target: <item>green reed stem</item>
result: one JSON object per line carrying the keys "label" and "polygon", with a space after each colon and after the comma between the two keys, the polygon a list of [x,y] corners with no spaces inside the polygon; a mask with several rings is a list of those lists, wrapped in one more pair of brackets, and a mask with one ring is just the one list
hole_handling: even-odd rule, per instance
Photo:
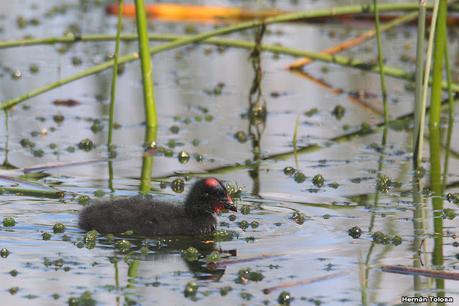
{"label": "green reed stem", "polygon": [[[336,16],[346,14],[365,13],[374,12],[373,5],[357,5],[355,6],[347,6],[322,9],[304,12],[297,12],[260,20],[246,22],[231,26],[221,28],[211,31],[182,38],[151,49],[150,54],[152,54],[199,42],[205,40],[214,36],[223,35],[255,27],[263,23],[270,24],[292,21],[317,17]],[[92,67],[74,75],[51,84],[46,85],[40,88],[27,93],[19,97],[8,100],[0,104],[0,109],[9,108],[21,102],[68,83],[99,72],[109,68],[114,65],[112,60]],[[389,11],[412,10],[418,7],[416,3],[397,3],[393,4],[389,3],[379,5],[379,11]],[[139,57],[138,52],[118,58],[120,64],[135,60]],[[147,116],[153,117],[153,112],[149,112]],[[146,41],[144,36],[141,40]]]}
{"label": "green reed stem", "polygon": [[144,0],[135,0],[136,8],[136,15],[138,38],[141,64],[143,87],[145,111],[146,113],[146,126],[152,128],[157,126],[157,118],[156,105],[154,96],[153,79],[153,71],[148,35],[148,26],[144,3]]}
{"label": "green reed stem", "polygon": [[[441,86],[443,75],[445,48],[447,42],[446,37],[447,0],[437,0],[438,10],[438,18],[435,27],[436,34],[435,39],[433,70],[433,76],[431,94],[431,108],[429,124],[430,146],[430,158],[431,168],[430,173],[431,187],[433,194],[432,200],[434,223],[434,247],[432,260],[432,264],[437,267],[443,265],[443,220],[442,216],[443,212],[443,200],[442,195],[443,189],[441,177],[441,159],[440,155],[441,133],[440,126],[441,104],[441,99],[442,91]],[[436,285],[437,289],[444,289],[444,280],[436,279]],[[441,296],[444,295],[444,291],[442,290],[436,294]]]}
{"label": "green reed stem", "polygon": [[378,63],[380,78],[380,83],[382,95],[384,111],[384,120],[387,124],[389,118],[388,109],[387,96],[387,92],[385,80],[384,69],[384,58],[382,48],[382,42],[380,24],[379,15],[378,0],[373,0],[374,10],[375,21],[376,35],[378,55]]}
{"label": "green reed stem", "polygon": [[124,0],[118,0],[119,10],[117,22],[117,29],[116,36],[115,51],[113,56],[114,58],[113,71],[111,87],[110,98],[109,118],[108,137],[107,143],[109,150],[112,144],[112,135],[114,118],[115,104],[116,88],[118,72],[118,62],[120,45],[120,41],[122,26],[122,18],[123,4]]}
{"label": "green reed stem", "polygon": [[454,95],[452,91],[452,73],[450,65],[449,54],[448,37],[448,33],[446,28],[446,34],[445,55],[444,53],[445,61],[445,65],[446,73],[448,88],[448,125],[446,141],[446,146],[445,144],[446,149],[444,161],[443,178],[443,191],[444,191],[447,181],[449,169],[449,164],[450,150],[453,131],[454,123],[455,110]]}
{"label": "green reed stem", "polygon": [[426,10],[427,0],[419,0],[419,13],[417,31],[416,63],[415,99],[415,109],[413,145],[413,161],[414,169],[417,169],[421,162],[422,154],[422,142],[419,140],[422,138],[420,133],[421,125],[424,125],[424,113],[425,105],[423,105],[424,98],[423,97],[423,86],[422,88],[424,71],[424,56],[425,34]]}
{"label": "green reed stem", "polygon": [[62,191],[42,190],[41,190],[16,187],[0,187],[0,193],[13,193],[18,195],[33,196],[39,197],[54,198],[61,198],[66,194]]}

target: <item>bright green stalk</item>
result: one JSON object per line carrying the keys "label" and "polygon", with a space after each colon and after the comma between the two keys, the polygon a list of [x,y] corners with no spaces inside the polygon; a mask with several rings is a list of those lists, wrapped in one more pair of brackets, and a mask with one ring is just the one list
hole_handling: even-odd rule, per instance
{"label": "bright green stalk", "polygon": [[143,85],[144,101],[146,116],[146,123],[147,127],[153,128],[157,126],[157,117],[155,100],[154,96],[153,79],[153,70],[149,45],[148,32],[148,23],[143,0],[135,0],[136,12],[136,17],[139,47],[140,53],[142,76]]}
{"label": "bright green stalk", "polygon": [[[448,38],[446,38],[445,46],[445,66],[447,79],[448,89],[448,110],[449,108],[448,117],[447,142],[445,146],[446,148],[444,163],[443,178],[443,182],[442,184],[444,189],[447,183],[448,172],[449,164],[450,150],[453,131],[454,123],[455,110],[454,95],[452,91],[452,74],[450,64],[449,55]],[[446,37],[448,36],[446,30]]]}
{"label": "bright green stalk", "polygon": [[426,10],[427,0],[419,0],[419,13],[417,31],[416,65],[415,97],[415,109],[413,145],[413,157],[414,169],[417,169],[421,162],[422,154],[422,143],[420,140],[421,136],[420,131],[421,127],[424,123],[424,118],[421,119],[425,105],[422,104],[423,98],[423,90],[422,86],[423,82],[424,66],[425,24],[426,16]]}
{"label": "bright green stalk", "polygon": [[384,117],[384,122],[387,123],[389,118],[388,112],[387,93],[386,85],[384,75],[384,58],[382,48],[382,42],[380,26],[379,14],[379,10],[377,0],[373,0],[375,20],[376,35],[377,39],[378,59],[378,63],[380,78],[380,83],[383,101]]}
{"label": "bright green stalk", "polygon": [[31,189],[16,187],[0,187],[0,193],[13,193],[19,195],[34,196],[38,197],[55,198],[60,198],[64,197],[65,193],[62,191],[45,190]]}
{"label": "bright green stalk", "polygon": [[[432,88],[431,95],[431,108],[429,125],[430,145],[430,154],[431,166],[430,173],[431,187],[433,194],[432,200],[434,223],[434,247],[432,260],[432,264],[437,267],[442,266],[444,261],[443,258],[443,206],[441,172],[440,144],[441,142],[440,120],[441,110],[441,97],[442,93],[441,86],[443,75],[443,62],[445,53],[444,49],[446,45],[446,30],[447,4],[447,0],[437,0],[438,8],[438,17],[435,29],[436,32],[435,41]],[[444,280],[436,279],[436,285],[437,289],[444,289]],[[443,297],[444,291],[441,290],[436,294]]]}
{"label": "bright green stalk", "polygon": [[115,47],[113,67],[113,71],[111,87],[110,98],[109,120],[108,135],[108,140],[107,142],[109,150],[112,143],[112,135],[114,118],[116,87],[118,71],[118,61],[120,45],[120,38],[122,27],[122,18],[123,4],[124,0],[118,0],[119,11],[118,15],[117,26],[116,40]]}

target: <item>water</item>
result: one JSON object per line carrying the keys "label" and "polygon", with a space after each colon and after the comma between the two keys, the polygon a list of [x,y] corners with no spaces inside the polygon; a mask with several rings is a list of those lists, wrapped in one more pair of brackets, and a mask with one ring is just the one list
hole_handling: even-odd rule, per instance
{"label": "water", "polygon": [[[99,235],[95,248],[89,249],[82,243],[85,233],[77,227],[78,211],[82,208],[72,193],[92,196],[102,190],[105,198],[138,194],[143,155],[144,113],[138,63],[127,64],[118,82],[115,121],[122,125],[113,132],[118,155],[112,163],[114,177],[110,180],[105,144],[111,71],[105,71],[28,100],[8,113],[8,129],[0,129],[1,156],[16,167],[25,168],[47,164],[100,160],[94,163],[46,169],[49,175],[37,182],[68,192],[64,200],[5,194],[0,197],[0,217],[13,216],[17,226],[0,229],[0,248],[8,248],[10,256],[0,259],[0,296],[4,305],[60,305],[87,292],[101,306],[130,303],[168,305],[202,304],[259,305],[264,303],[275,305],[282,290],[290,291],[296,305],[387,305],[398,304],[402,295],[436,295],[435,284],[421,278],[421,286],[413,277],[380,272],[382,264],[402,264],[411,267],[418,250],[412,246],[424,238],[422,257],[426,268],[430,268],[433,239],[431,200],[427,198],[415,206],[411,190],[411,135],[405,131],[389,130],[385,153],[381,155],[371,144],[381,144],[382,133],[378,132],[337,144],[327,140],[359,128],[364,121],[373,124],[381,120],[378,114],[348,98],[347,92],[370,92],[364,102],[381,111],[378,75],[316,62],[304,70],[315,78],[325,80],[330,87],[344,89],[344,93],[337,93],[284,69],[294,58],[264,53],[261,58],[263,73],[261,88],[268,112],[264,125],[260,122],[259,148],[250,140],[240,144],[233,136],[238,131],[248,132],[249,93],[254,73],[248,58],[251,51],[201,45],[166,52],[153,56],[156,101],[160,116],[157,143],[164,146],[175,140],[174,157],[154,156],[152,193],[159,198],[178,197],[170,188],[160,189],[160,180],[172,182],[175,173],[204,172],[243,187],[242,199],[237,205],[250,207],[250,214],[238,213],[236,220],[229,220],[229,214],[222,214],[220,228],[233,232],[233,240],[207,244],[195,239],[130,239],[132,251],[128,256],[122,254],[105,238]],[[0,50],[0,99],[4,101],[102,62],[114,49],[114,43],[80,43],[72,45],[66,53],[57,52],[64,45],[48,45]],[[62,1],[29,1],[0,1],[0,40],[16,39],[29,35],[40,37],[61,35],[72,25],[83,33],[114,33],[116,18],[105,16],[103,6],[89,1],[65,1],[66,11],[47,18],[45,13]],[[371,24],[349,25],[296,24],[270,25],[263,41],[301,49],[319,51],[369,28]],[[388,64],[412,71],[413,63],[399,61],[402,52],[414,56],[415,28],[407,27],[385,36],[384,50]],[[405,82],[388,78],[391,116],[395,118],[412,110],[413,93],[405,89]],[[458,230],[456,221],[444,219],[444,269],[456,270],[455,234]],[[299,121],[297,145],[301,147],[317,143],[323,146],[320,150],[265,159],[251,169],[243,166],[247,160],[256,162],[258,148],[262,157],[293,151],[292,141],[297,117]],[[181,250],[196,246],[204,256],[220,249],[223,263],[214,268],[203,259],[191,264],[182,258]],[[290,1],[275,1],[275,7],[289,10],[358,3],[354,1],[309,1],[296,5]],[[400,184],[386,193],[376,193],[376,179],[381,156],[383,160],[381,172]],[[400,246],[373,244],[370,231],[381,231],[389,235],[399,235],[403,241]],[[375,43],[371,41],[344,54],[368,60],[376,58]],[[183,34],[187,25],[153,21],[155,32]],[[240,270],[246,268],[263,273],[263,280],[241,284],[235,281]],[[413,225],[413,215],[425,209],[425,234],[416,237]],[[306,176],[305,182],[297,183],[282,171],[289,166],[301,170]],[[44,232],[52,233],[53,224],[60,222],[67,226],[64,234],[53,234],[50,241],[41,240]],[[77,145],[84,137],[93,140],[97,147],[91,152],[78,151]],[[195,298],[184,297],[183,291],[189,281],[196,281],[199,287]],[[448,181],[453,183],[458,175],[456,155],[451,155]],[[445,281],[445,295],[458,298],[459,288],[454,281]],[[263,289],[297,281],[312,281],[265,294]],[[18,28],[17,17],[39,20],[39,24]],[[360,239],[353,240],[346,231],[357,225],[364,231]],[[80,103],[74,107],[56,106],[52,101],[74,99]],[[331,113],[337,104],[345,107],[345,116],[338,121]],[[183,149],[192,155],[189,163],[181,164],[176,156]],[[326,183],[320,189],[313,185],[312,176],[321,173]],[[96,134],[90,131],[94,119],[101,119],[104,130]],[[246,31],[231,37],[254,41],[254,31]],[[136,42],[121,46],[122,54],[135,51]],[[135,32],[135,26],[132,20],[124,20],[125,32]],[[31,150],[19,145],[25,137],[37,145]],[[259,227],[239,228],[240,221],[259,222]],[[291,217],[295,212],[305,215],[305,222],[299,225]],[[253,8],[270,7],[271,1],[258,1]],[[23,172],[2,170],[2,174],[13,178]],[[219,83],[223,83],[221,95],[210,94]],[[17,183],[2,177],[2,186],[13,186]],[[318,113],[308,118],[303,113],[317,107]],[[43,149],[44,157],[34,157],[32,150]],[[196,30],[209,30],[213,26],[197,24]],[[17,70],[23,75],[18,81],[10,76]],[[203,162],[195,161],[192,154],[203,154]],[[233,289],[222,297],[220,290],[229,286]],[[33,63],[40,68],[36,74],[29,71]],[[54,115],[64,115],[64,121],[56,123]],[[238,1],[218,1],[223,4],[240,5]],[[172,126],[180,127],[176,135],[169,130]],[[455,209],[454,205],[445,202],[445,207]],[[458,148],[453,134],[453,150]],[[75,152],[68,152],[67,147],[76,147]],[[7,125],[2,115],[0,125]],[[337,182],[338,188],[328,185]]]}

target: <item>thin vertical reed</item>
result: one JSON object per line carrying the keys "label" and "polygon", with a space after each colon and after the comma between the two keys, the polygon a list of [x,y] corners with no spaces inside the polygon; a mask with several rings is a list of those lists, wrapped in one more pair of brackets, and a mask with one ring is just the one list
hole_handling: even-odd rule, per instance
{"label": "thin vertical reed", "polygon": [[384,57],[382,49],[382,42],[380,26],[378,2],[377,0],[373,0],[374,8],[374,12],[376,32],[377,43],[378,57],[378,62],[380,78],[380,81],[382,96],[384,111],[384,121],[387,125],[389,119],[387,99],[387,91],[385,82],[384,71]]}
{"label": "thin vertical reed", "polygon": [[113,71],[111,87],[110,98],[109,118],[108,137],[107,143],[109,150],[112,144],[112,136],[114,117],[115,101],[116,91],[116,87],[118,71],[118,63],[120,44],[120,39],[122,27],[122,20],[123,4],[124,0],[118,0],[119,10],[117,24],[117,29],[115,47],[114,56]]}
{"label": "thin vertical reed", "polygon": [[157,117],[153,84],[153,71],[151,58],[149,45],[147,15],[145,11],[144,0],[135,0],[136,8],[136,16],[138,39],[140,54],[142,74],[144,101],[146,116],[146,123],[147,127],[153,128],[157,126]]}
{"label": "thin vertical reed", "polygon": [[417,169],[421,162],[422,154],[422,149],[420,146],[420,126],[424,121],[423,117],[421,121],[421,116],[423,116],[423,109],[426,106],[422,104],[423,99],[423,90],[422,83],[423,85],[424,63],[425,29],[427,0],[419,0],[419,9],[417,31],[416,63],[415,99],[415,108],[413,147],[413,161],[414,169]]}

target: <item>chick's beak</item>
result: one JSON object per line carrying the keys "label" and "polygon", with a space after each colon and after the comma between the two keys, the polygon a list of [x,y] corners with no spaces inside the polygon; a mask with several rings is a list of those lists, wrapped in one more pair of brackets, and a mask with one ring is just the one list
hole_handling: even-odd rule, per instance
{"label": "chick's beak", "polygon": [[237,208],[233,202],[230,196],[228,194],[225,200],[224,198],[222,201],[224,208],[232,211],[237,212]]}

